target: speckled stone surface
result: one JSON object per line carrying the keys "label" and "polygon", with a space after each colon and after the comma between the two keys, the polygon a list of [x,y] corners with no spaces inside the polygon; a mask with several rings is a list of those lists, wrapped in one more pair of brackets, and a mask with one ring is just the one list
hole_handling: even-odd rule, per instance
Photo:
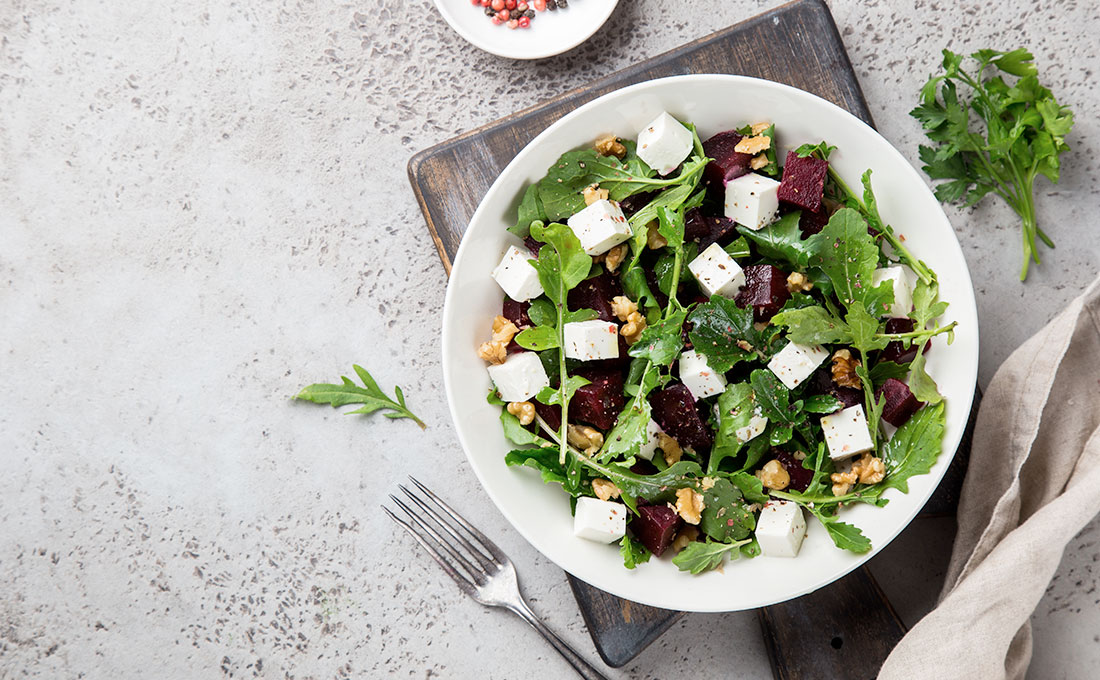
{"label": "speckled stone surface", "polygon": [[[0,370],[6,395],[0,419],[0,677],[520,677],[533,671],[568,678],[568,667],[516,618],[469,602],[377,509],[409,472],[445,494],[514,558],[533,608],[578,648],[595,656],[563,574],[511,530],[463,463],[441,395],[438,331],[445,277],[405,179],[405,162],[419,149],[776,5],[735,0],[692,12],[673,0],[625,0],[595,38],[570,54],[538,63],[501,62],[463,43],[423,2],[118,3],[3,0],[0,4]],[[837,0],[831,6],[881,132],[913,161],[921,134],[906,112],[944,42],[957,49],[1024,44],[1036,51],[1045,79],[1078,114],[1060,186],[1040,185],[1039,216],[1058,244],[1024,286],[1018,283],[1019,235],[1015,217],[1000,203],[950,212],[975,279],[982,325],[982,384],[1008,353],[1073,297],[1100,265],[1097,120],[1100,16],[1092,2],[917,2]],[[1035,617],[1034,678],[1084,678],[1100,674],[1100,521],[1077,536]],[[615,677],[771,677],[754,613],[689,616]],[[870,564],[909,623],[933,606],[953,532],[951,520],[919,520]],[[430,427],[352,416],[288,400],[303,383],[333,379],[354,361],[368,365],[383,385],[399,384]]]}

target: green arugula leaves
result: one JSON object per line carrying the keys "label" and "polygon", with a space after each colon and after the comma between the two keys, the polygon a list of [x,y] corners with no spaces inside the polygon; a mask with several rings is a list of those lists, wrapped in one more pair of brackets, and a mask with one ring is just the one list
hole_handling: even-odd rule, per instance
{"label": "green arugula leaves", "polygon": [[[1039,83],[1033,55],[1023,48],[1005,52],[984,49],[969,55],[975,63],[973,70],[963,70],[963,56],[944,49],[941,74],[930,77],[921,90],[919,104],[910,112],[922,125],[933,146],[919,146],[919,156],[930,179],[942,181],[935,188],[936,197],[945,202],[961,201],[970,207],[991,193],[1000,196],[1022,219],[1024,258],[1019,280],[1026,280],[1030,262],[1040,263],[1036,238],[1052,248],[1054,243],[1037,224],[1034,200],[1034,182],[1040,174],[1056,184],[1060,174],[1060,155],[1070,148],[1065,141],[1074,124],[1073,112],[1058,103],[1051,91]],[[1013,84],[1005,80],[1005,75],[1018,78]],[[959,91],[966,87],[969,97]]]}
{"label": "green arugula leaves", "polygon": [[728,553],[733,559],[738,556],[737,548],[750,543],[753,539],[746,539],[732,543],[708,542],[693,542],[673,558],[672,562],[682,571],[687,571],[694,575],[717,568],[721,565]]}
{"label": "green arugula leaves", "polygon": [[353,404],[362,404],[361,408],[348,412],[348,414],[367,414],[382,410],[391,411],[383,414],[388,418],[393,419],[406,418],[412,420],[425,430],[426,424],[407,408],[401,387],[394,387],[396,401],[385,394],[367,370],[358,365],[353,365],[353,369],[365,387],[360,387],[347,377],[341,376],[341,384],[318,383],[309,385],[302,389],[295,399],[338,407]]}

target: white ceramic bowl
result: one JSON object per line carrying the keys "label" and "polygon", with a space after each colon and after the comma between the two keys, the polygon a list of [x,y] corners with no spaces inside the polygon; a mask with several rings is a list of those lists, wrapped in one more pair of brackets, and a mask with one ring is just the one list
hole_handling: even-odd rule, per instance
{"label": "white ceramic bowl", "polygon": [[[814,95],[769,81],[726,75],[689,75],[644,82],[608,94],[569,113],[536,137],[503,171],[475,212],[455,259],[446,298],[443,325],[443,363],[448,401],[460,440],[472,467],[493,501],[516,529],[544,555],[578,578],[623,598],[663,608],[692,611],[730,611],[759,607],[794,598],[832,582],[869,559],[903,529],[919,511],[942,478],[962,436],[972,402],[978,363],[978,325],[971,279],[952,227],[919,173],[879,134],[849,113]],[[490,381],[475,348],[487,338],[492,317],[499,313],[503,293],[489,274],[508,245],[518,241],[504,229],[513,222],[519,197],[526,184],[538,180],[562,152],[587,145],[603,132],[631,138],[662,110],[697,125],[702,136],[765,119],[776,123],[782,153],[802,143],[825,140],[838,147],[830,161],[850,186],[858,187],[861,174],[870,166],[882,216],[903,236],[914,253],[929,264],[940,277],[941,297],[951,303],[946,317],[959,323],[952,346],[937,336],[927,364],[947,401],[947,423],[943,451],[931,473],[910,479],[910,493],[886,492],[890,502],[884,509],[863,505],[842,510],[843,520],[858,525],[874,544],[871,552],[860,556],[836,548],[814,518],[797,559],[759,557],[727,563],[723,570],[695,576],[679,571],[666,556],[627,571],[617,548],[574,538],[567,495],[556,485],[544,485],[534,469],[506,467],[503,457],[511,448],[501,433],[498,408],[485,403]]]}
{"label": "white ceramic bowl", "polygon": [[587,40],[606,22],[619,0],[572,0],[566,9],[538,12],[527,29],[509,29],[503,25],[494,25],[484,13],[484,8],[472,5],[470,0],[434,0],[439,12],[451,27],[463,38],[478,48],[501,57],[523,60],[541,59],[565,52]]}

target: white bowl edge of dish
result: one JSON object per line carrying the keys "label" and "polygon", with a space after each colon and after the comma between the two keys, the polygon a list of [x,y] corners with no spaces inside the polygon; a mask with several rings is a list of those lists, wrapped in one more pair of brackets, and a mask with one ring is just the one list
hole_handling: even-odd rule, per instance
{"label": "white bowl edge of dish", "polygon": [[[667,609],[704,612],[735,611],[769,605],[809,593],[847,574],[883,549],[918,513],[941,480],[962,438],[974,395],[978,358],[978,324],[973,288],[963,254],[946,215],[920,175],[893,146],[858,118],[821,98],[789,86],[742,76],[701,74],[646,81],[609,93],[567,114],[536,137],[504,169],[475,212],[455,258],[445,300],[442,337],[444,376],[448,402],[463,449],[483,487],[507,519],[539,552],[582,581],[623,598]],[[939,275],[942,299],[951,302],[945,318],[959,322],[954,343],[949,349],[943,336],[936,337],[927,366],[948,403],[944,448],[930,474],[911,477],[909,494],[889,490],[890,503],[882,509],[864,505],[842,509],[842,520],[859,526],[873,543],[872,551],[860,556],[836,548],[816,520],[807,517],[808,533],[797,559],[761,558],[728,562],[722,570],[695,576],[677,570],[667,556],[626,571],[616,546],[605,546],[574,537],[567,495],[556,485],[543,484],[536,470],[506,467],[503,455],[514,447],[505,440],[499,425],[499,409],[484,401],[491,382],[474,349],[487,338],[491,319],[499,312],[502,294],[489,274],[508,245],[518,241],[504,229],[512,223],[519,195],[528,183],[538,180],[562,152],[586,145],[605,132],[631,138],[662,110],[699,127],[701,138],[750,122],[766,119],[776,123],[782,153],[802,143],[826,140],[837,147],[832,164],[851,186],[860,187],[859,176],[870,166],[882,216]]]}
{"label": "white bowl edge of dish", "polygon": [[493,25],[480,6],[472,6],[469,0],[434,0],[438,10],[446,22],[465,40],[478,48],[497,56],[520,60],[531,60],[547,58],[570,50],[586,41],[602,27],[617,6],[619,0],[578,0],[562,10],[538,12],[530,27],[525,29],[509,29],[503,25]]}

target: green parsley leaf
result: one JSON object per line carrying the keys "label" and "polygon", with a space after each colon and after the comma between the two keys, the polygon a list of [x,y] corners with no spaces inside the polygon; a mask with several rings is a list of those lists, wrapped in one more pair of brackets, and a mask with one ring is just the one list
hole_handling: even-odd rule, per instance
{"label": "green parsley leaf", "polygon": [[396,400],[388,397],[382,390],[367,370],[358,365],[353,365],[353,369],[365,387],[360,387],[347,377],[341,376],[341,384],[318,383],[309,385],[302,389],[295,399],[338,407],[353,404],[362,404],[361,408],[346,413],[350,414],[367,414],[381,410],[391,411],[383,414],[388,418],[393,419],[407,418],[412,420],[425,430],[426,424],[407,408],[401,387],[394,386]]}

